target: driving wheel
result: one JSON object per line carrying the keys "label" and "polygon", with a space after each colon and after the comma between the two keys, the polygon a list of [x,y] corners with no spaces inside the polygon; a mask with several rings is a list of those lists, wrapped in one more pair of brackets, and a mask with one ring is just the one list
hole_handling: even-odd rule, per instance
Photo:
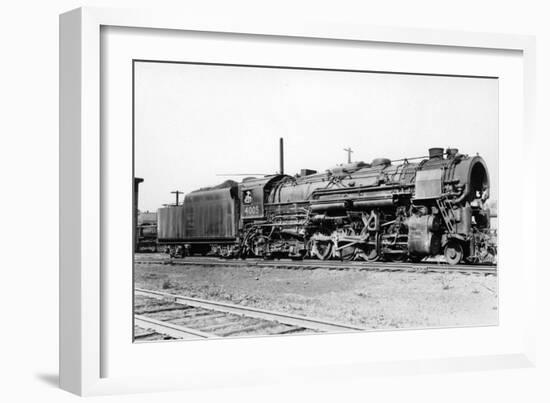
{"label": "driving wheel", "polygon": [[331,254],[332,248],[332,242],[330,241],[315,241],[311,252],[313,256],[317,257],[320,260],[325,260],[329,258]]}

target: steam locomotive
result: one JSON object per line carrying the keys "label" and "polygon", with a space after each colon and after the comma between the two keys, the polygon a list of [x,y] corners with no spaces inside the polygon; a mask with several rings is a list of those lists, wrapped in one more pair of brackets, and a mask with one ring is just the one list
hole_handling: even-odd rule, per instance
{"label": "steam locomotive", "polygon": [[165,246],[172,256],[185,256],[191,254],[212,254],[224,257],[258,257],[269,259],[285,257],[294,259],[313,258],[317,259],[419,261],[426,257],[443,256],[448,264],[492,262],[496,256],[496,245],[490,233],[490,213],[487,205],[490,189],[488,169],[482,157],[459,153],[458,149],[430,148],[429,156],[391,161],[386,158],[376,158],[371,163],[355,162],[339,165],[321,173],[305,169],[295,176],[276,174],[258,178],[248,178],[239,183],[229,180],[215,187],[199,189],[186,195],[183,205],[165,207],[158,210],[158,243]]}

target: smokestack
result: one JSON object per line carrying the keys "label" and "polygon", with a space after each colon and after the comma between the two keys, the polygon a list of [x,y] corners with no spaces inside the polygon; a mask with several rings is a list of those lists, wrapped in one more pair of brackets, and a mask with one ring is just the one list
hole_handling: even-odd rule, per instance
{"label": "smokestack", "polygon": [[283,175],[284,173],[284,152],[283,143],[283,139],[281,136],[279,144],[280,146],[280,174]]}
{"label": "smokestack", "polygon": [[443,148],[440,148],[436,147],[434,148],[430,148],[429,151],[429,157],[430,159],[437,158],[443,158]]}

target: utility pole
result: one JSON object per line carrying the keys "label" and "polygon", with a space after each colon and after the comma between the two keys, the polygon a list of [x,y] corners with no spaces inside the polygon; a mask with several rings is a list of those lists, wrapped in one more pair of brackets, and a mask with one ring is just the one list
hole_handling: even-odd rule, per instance
{"label": "utility pole", "polygon": [[176,206],[179,206],[179,195],[182,194],[183,196],[184,192],[177,190],[176,191],[172,191],[171,194],[176,194]]}
{"label": "utility pole", "polygon": [[348,154],[348,164],[351,163],[351,154],[353,151],[349,146],[348,148],[344,148],[344,152],[345,150]]}
{"label": "utility pole", "polygon": [[279,172],[282,176],[284,173],[284,148],[283,139],[282,136],[279,140],[279,148],[280,154],[279,152],[280,172]]}

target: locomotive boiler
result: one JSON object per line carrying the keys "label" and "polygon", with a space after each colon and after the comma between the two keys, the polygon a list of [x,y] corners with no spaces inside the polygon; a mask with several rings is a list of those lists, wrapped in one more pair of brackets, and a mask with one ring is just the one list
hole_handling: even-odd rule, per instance
{"label": "locomotive boiler", "polygon": [[201,189],[187,194],[182,206],[161,208],[158,212],[159,244],[167,245],[171,255],[202,254],[214,254],[226,257],[262,257],[266,259],[288,257],[295,259],[312,258],[316,259],[416,261],[442,254],[448,263],[453,265],[463,261],[474,263],[493,261],[496,255],[496,248],[490,235],[490,213],[486,203],[490,194],[489,172],[482,157],[463,154],[456,149],[431,148],[427,157],[394,161],[384,158],[376,158],[371,163],[355,162],[339,165],[321,173],[305,169],[295,176],[280,174],[245,179],[241,182],[227,181],[216,187]]}

